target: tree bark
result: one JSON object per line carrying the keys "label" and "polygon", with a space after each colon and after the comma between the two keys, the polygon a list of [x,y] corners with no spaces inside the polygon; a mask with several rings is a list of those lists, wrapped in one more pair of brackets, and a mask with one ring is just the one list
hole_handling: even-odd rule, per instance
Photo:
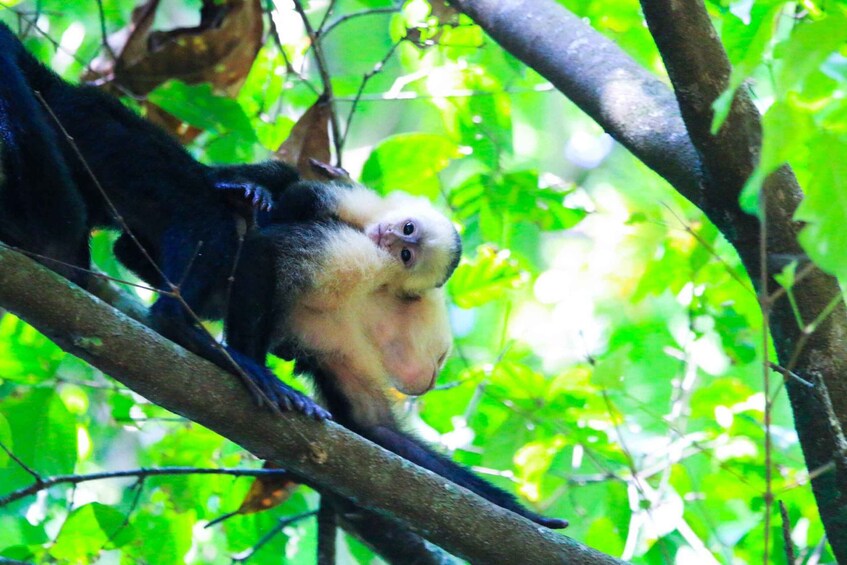
{"label": "tree bark", "polygon": [[475,563],[567,563],[612,564],[623,563],[494,505],[476,495],[373,444],[332,422],[317,422],[295,413],[276,414],[268,410],[257,410],[238,379],[209,362],[185,350],[21,254],[0,245],[0,305],[28,322],[64,349],[94,365],[150,401],[213,430],[255,454],[365,508],[392,519],[452,553]]}
{"label": "tree bark", "polygon": [[[843,301],[809,336],[798,326],[785,297],[771,304],[766,293],[777,288],[772,277],[789,259],[806,257],[795,238],[800,226],[791,219],[802,195],[790,167],[784,166],[768,178],[762,191],[766,199],[766,249],[761,253],[761,226],[756,218],[743,213],[738,204],[738,193],[758,160],[761,133],[758,114],[745,91],[739,91],[726,123],[716,137],[711,135],[712,103],[727,86],[731,68],[701,1],[642,0],[644,12],[674,85],[673,92],[611,42],[553,0],[450,0],[454,6],[472,18],[500,45],[547,79],[635,155],[704,212],[734,246],[769,312],[768,322],[780,363],[816,385],[811,389],[789,378],[785,383],[808,470],[815,471],[834,461],[833,471],[818,474],[811,482],[828,538],[838,561],[847,563],[847,481],[842,434],[847,418],[847,316]],[[793,290],[805,324],[814,320],[840,291],[836,279],[815,269]]]}

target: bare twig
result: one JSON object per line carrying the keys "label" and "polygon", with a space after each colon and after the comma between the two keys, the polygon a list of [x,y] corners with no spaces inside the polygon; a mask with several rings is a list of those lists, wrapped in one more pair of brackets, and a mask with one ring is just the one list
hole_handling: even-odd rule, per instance
{"label": "bare twig", "polygon": [[[48,488],[61,484],[77,484],[90,481],[119,478],[136,477],[142,479],[150,476],[203,474],[242,476],[262,476],[279,474],[285,471],[278,469],[201,468],[181,467],[144,468],[128,470],[103,472],[80,475],[72,474],[41,478],[28,468],[24,466],[37,479],[34,484],[14,491],[0,498],[0,507],[4,506]],[[7,451],[18,463],[19,461],[8,450]],[[6,448],[0,443],[0,447]]]}
{"label": "bare twig", "polygon": [[784,503],[781,499],[778,503],[782,521],[782,529],[784,548],[788,565],[794,565],[796,562],[796,557],[794,551],[793,543],[791,539],[791,521]]}
{"label": "bare twig", "polygon": [[340,25],[353,19],[368,16],[382,14],[392,14],[400,11],[400,6],[391,6],[393,7],[376,8],[350,13],[340,17],[330,23],[324,28],[323,24],[326,20],[323,22],[321,27],[322,31],[321,36],[325,37],[333,30]]}
{"label": "bare twig", "polygon": [[249,559],[262,547],[269,542],[275,537],[282,532],[285,527],[302,520],[313,516],[317,514],[317,510],[313,510],[294,515],[281,518],[276,526],[264,534],[254,546],[245,551],[240,554],[231,557],[232,563],[243,563]]}
{"label": "bare twig", "polygon": [[[36,472],[19,458],[4,444],[0,441],[0,448],[19,466],[35,479],[36,485],[40,485],[44,484],[44,479]],[[2,498],[0,498],[0,506],[2,506]]]}
{"label": "bare twig", "polygon": [[327,497],[322,495],[319,510],[317,516],[318,532],[317,565],[335,565],[336,561],[337,518],[335,509]]}
{"label": "bare twig", "polygon": [[301,18],[311,43],[318,69],[324,89],[324,93],[330,105],[330,122],[333,135],[333,142],[336,154],[336,166],[342,167],[342,141],[340,127],[335,108],[335,102],[333,96],[332,81],[320,41],[320,37],[312,26],[307,16],[301,0],[294,0],[294,6]]}
{"label": "bare twig", "polygon": [[404,39],[401,39],[394,43],[382,60],[375,65],[372,70],[365,74],[360,84],[356,94],[352,102],[346,121],[344,132],[339,146],[343,147],[347,139],[349,133],[352,120],[360,99],[367,84],[371,79],[382,71],[384,66],[394,53]]}

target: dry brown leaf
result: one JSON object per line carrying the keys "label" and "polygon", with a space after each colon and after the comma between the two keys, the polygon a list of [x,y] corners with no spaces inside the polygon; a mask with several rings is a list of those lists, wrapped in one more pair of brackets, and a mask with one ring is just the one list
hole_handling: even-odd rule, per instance
{"label": "dry brown leaf", "polygon": [[[289,499],[299,485],[289,473],[278,475],[257,477],[252,484],[243,502],[235,514],[248,514],[263,511],[275,507]],[[271,464],[266,462],[263,468],[275,468]]]}
{"label": "dry brown leaf", "polygon": [[331,111],[330,104],[325,96],[321,96],[300,118],[293,127],[288,137],[275,153],[278,159],[296,167],[303,178],[325,180],[327,176],[314,169],[311,160],[326,163],[331,159],[329,131],[329,123]]}
{"label": "dry brown leaf", "polygon": [[[261,0],[228,0],[218,5],[212,0],[203,0],[200,23],[196,26],[163,31],[151,31],[159,0],[150,0],[135,8],[129,25],[110,36],[108,42],[116,60],[108,53],[101,54],[91,65],[92,70],[84,75],[82,79],[105,81],[108,88],[143,96],[173,77],[189,84],[210,83],[214,91],[233,97],[244,83],[262,43],[263,31]],[[175,134],[184,142],[189,141],[199,133],[197,129],[184,127],[180,121],[145,102],[149,119]]]}

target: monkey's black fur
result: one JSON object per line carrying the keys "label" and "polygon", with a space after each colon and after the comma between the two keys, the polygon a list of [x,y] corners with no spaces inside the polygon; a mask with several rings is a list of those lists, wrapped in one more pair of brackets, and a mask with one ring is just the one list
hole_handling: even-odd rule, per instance
{"label": "monkey's black fur", "polygon": [[[0,24],[0,127],[2,134],[4,179],[0,185],[0,237],[8,243],[85,269],[89,267],[88,234],[95,227],[130,230],[152,259],[152,264],[125,231],[116,245],[117,256],[144,279],[160,288],[168,282],[179,285],[180,297],[198,317],[220,320],[238,245],[238,221],[232,209],[231,191],[240,189],[251,198],[254,180],[274,194],[298,178],[294,170],[280,163],[219,167],[204,166],[188,154],[174,138],[124,107],[118,100],[92,87],[70,85],[29,55],[7,26]],[[261,362],[231,347],[221,348],[201,330],[179,300],[163,293],[150,309],[150,320],[156,331],[233,372],[231,358],[254,380],[265,397],[287,409],[293,408],[318,418],[329,415],[311,400],[278,380]],[[41,93],[43,105],[34,92]],[[73,141],[66,140],[63,128]]]}
{"label": "monkey's black fur", "polygon": [[[298,183],[296,171],[278,162],[212,168],[199,163],[166,133],[128,110],[113,98],[91,87],[70,85],[34,59],[5,25],[0,24],[0,219],[0,239],[12,245],[86,270],[90,266],[88,239],[91,228],[129,229],[150,256],[152,263],[125,231],[114,246],[119,260],[155,287],[166,287],[167,282],[178,284],[181,297],[200,318],[225,319],[228,353],[274,403],[320,418],[329,417],[327,412],[274,377],[264,366],[268,351],[297,360],[299,368],[312,375],[328,405],[340,423],[389,450],[471,490],[494,503],[548,527],[561,528],[568,522],[543,517],[524,508],[512,497],[403,432],[392,417],[373,426],[357,422],[334,376],[324,372],[283,331],[297,293],[308,283],[326,234],[340,226],[317,183]],[[164,335],[231,371],[229,359],[197,326],[177,298],[162,294],[151,308],[152,325]],[[260,227],[247,233],[231,289],[228,281],[237,254],[241,216]],[[47,262],[50,267],[84,284],[83,272]],[[276,199],[275,210],[267,212],[270,198]],[[48,108],[33,93],[39,91]],[[69,144],[62,128],[74,139]]]}
{"label": "monkey's black fur", "polygon": [[[87,266],[89,262],[87,215],[86,207],[59,149],[59,138],[44,114],[43,109],[30,90],[16,62],[22,56],[28,56],[19,42],[9,37],[6,27],[0,29],[0,136],[0,240],[34,254],[49,267],[78,282],[84,281],[84,275],[64,264]],[[56,261],[44,260],[45,256]]]}

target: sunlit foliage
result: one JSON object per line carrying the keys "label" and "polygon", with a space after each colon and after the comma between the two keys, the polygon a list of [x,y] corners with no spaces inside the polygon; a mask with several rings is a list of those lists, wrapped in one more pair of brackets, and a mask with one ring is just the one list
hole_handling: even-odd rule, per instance
{"label": "sunlit foliage", "polygon": [[[320,43],[330,73],[343,141],[342,162],[352,175],[380,191],[402,189],[435,199],[460,226],[467,255],[448,285],[456,347],[434,391],[407,406],[412,426],[425,438],[546,514],[571,519],[567,534],[605,552],[640,563],[761,563],[765,482],[762,320],[753,290],[732,250],[699,212],[612,140],[543,79],[507,54],[468,20],[419,0],[340,0],[328,20],[333,26]],[[190,475],[98,481],[58,486],[0,509],[0,555],[16,559],[67,563],[229,563],[233,555],[249,556],[249,563],[313,563],[317,532],[312,518],[300,519],[250,553],[280,519],[316,508],[317,496],[303,486],[285,505],[267,512],[232,518],[209,530],[204,523],[239,506],[250,485],[250,478]],[[801,237],[811,257],[830,273],[846,275],[847,114],[845,107],[847,18],[837,2],[709,1],[710,13],[735,66],[733,87],[750,89],[765,119],[762,175],[789,159],[808,197],[798,214],[809,223]],[[0,442],[41,477],[141,467],[258,467],[261,463],[215,434],[150,404],[55,346],[9,313],[0,320]],[[260,158],[276,148],[323,88],[301,20],[288,2],[278,1],[273,15],[280,42],[268,39],[236,101],[218,97],[207,87],[168,82],[149,97],[174,115],[204,130],[189,149],[202,161],[233,162]],[[98,3],[45,0],[0,8],[0,20],[39,22],[26,46],[73,81],[101,48]],[[830,561],[787,403],[779,389],[773,408],[773,490],[787,508],[798,554]],[[638,62],[662,76],[664,70],[635,0],[561,0],[563,4],[627,50]],[[32,475],[0,451],[0,496],[33,482]],[[193,23],[199,1],[171,2],[156,26],[166,28]],[[113,31],[127,24],[132,4],[104,0],[105,29]],[[94,255],[101,269],[126,278],[109,253],[109,235],[97,234]],[[351,562],[370,563],[375,557],[350,537],[341,551]],[[303,2],[314,26],[324,17],[327,1]],[[771,519],[772,554],[782,554],[781,520]],[[754,176],[745,194],[755,195],[761,176]],[[290,366],[279,363],[277,372],[290,378]]]}

